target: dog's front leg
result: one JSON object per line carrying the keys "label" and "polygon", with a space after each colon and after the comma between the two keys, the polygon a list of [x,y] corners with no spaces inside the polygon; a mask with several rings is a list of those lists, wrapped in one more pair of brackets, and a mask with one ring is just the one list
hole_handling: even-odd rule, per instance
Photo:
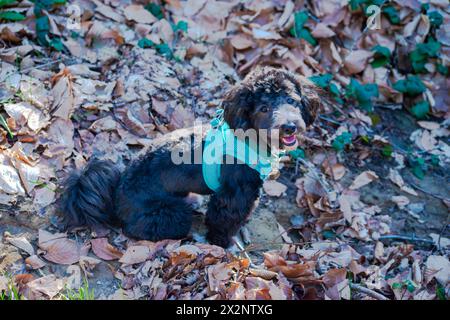
{"label": "dog's front leg", "polygon": [[232,237],[236,235],[242,226],[246,223],[249,216],[259,195],[255,190],[245,192],[242,188],[239,187],[229,191],[220,191],[212,196],[208,205],[208,210],[206,214],[206,224],[208,228],[207,239],[212,243],[227,248],[232,244]]}

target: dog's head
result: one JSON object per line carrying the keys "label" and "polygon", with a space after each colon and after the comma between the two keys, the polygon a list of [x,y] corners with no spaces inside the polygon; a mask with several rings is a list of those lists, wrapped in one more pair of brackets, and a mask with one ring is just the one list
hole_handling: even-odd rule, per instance
{"label": "dog's head", "polygon": [[[297,135],[307,129],[313,122],[320,105],[320,100],[314,85],[305,78],[285,70],[268,67],[263,67],[256,69],[247,75],[243,81],[238,84],[227,93],[223,103],[225,120],[232,129],[255,129],[258,133],[260,129],[266,129],[270,137],[274,137],[274,132],[278,137],[282,149],[291,149],[297,147]],[[270,138],[266,141],[270,144]]]}

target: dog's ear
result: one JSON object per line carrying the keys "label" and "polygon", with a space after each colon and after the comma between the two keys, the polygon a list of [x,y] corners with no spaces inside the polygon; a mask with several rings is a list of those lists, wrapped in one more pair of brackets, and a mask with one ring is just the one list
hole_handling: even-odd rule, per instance
{"label": "dog's ear", "polygon": [[224,119],[232,129],[249,129],[251,125],[250,117],[250,113],[252,109],[254,104],[252,91],[247,87],[241,83],[232,88],[225,96],[223,103],[224,115]]}
{"label": "dog's ear", "polygon": [[322,100],[321,98],[323,90],[315,85],[315,84],[306,78],[302,76],[294,75],[293,79],[298,93],[301,97],[302,105],[302,111],[301,109],[302,116],[305,122],[306,126],[310,126],[314,122],[323,106],[322,105]]}

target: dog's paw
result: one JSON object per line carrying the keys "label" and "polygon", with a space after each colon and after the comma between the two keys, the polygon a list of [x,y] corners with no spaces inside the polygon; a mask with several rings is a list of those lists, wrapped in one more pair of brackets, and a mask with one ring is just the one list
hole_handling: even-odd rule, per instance
{"label": "dog's paw", "polygon": [[251,239],[250,232],[247,227],[243,226],[240,230],[239,232],[243,242],[246,246],[252,243]]}
{"label": "dog's paw", "polygon": [[195,231],[192,235],[192,238],[195,242],[199,243],[208,244],[208,242],[205,236],[200,234],[196,232]]}

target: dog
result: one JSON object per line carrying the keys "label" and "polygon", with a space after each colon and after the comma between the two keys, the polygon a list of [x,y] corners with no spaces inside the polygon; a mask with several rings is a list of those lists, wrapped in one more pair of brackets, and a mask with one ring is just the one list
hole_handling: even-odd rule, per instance
{"label": "dog", "polygon": [[[171,151],[172,147],[162,147],[155,150],[147,151],[141,156],[134,160],[121,172],[113,162],[92,159],[82,171],[72,171],[64,183],[59,209],[63,216],[65,228],[107,226],[120,226],[124,234],[130,238],[154,241],[165,239],[181,239],[186,237],[190,231],[194,209],[185,199],[191,193],[210,195],[205,220],[207,231],[206,239],[211,243],[226,248],[232,244],[232,238],[247,221],[259,197],[263,181],[259,173],[250,166],[242,163],[221,163],[219,190],[212,190],[205,182],[202,171],[202,164],[176,164],[172,162]],[[227,92],[222,102],[223,120],[229,125],[230,129],[279,131],[278,148],[282,149],[296,146],[298,136],[304,132],[313,122],[321,100],[314,85],[305,78],[285,70],[268,67],[258,67]],[[205,140],[198,145],[192,145],[190,151],[193,155],[200,148],[205,149]],[[269,149],[275,147],[267,141]]]}

